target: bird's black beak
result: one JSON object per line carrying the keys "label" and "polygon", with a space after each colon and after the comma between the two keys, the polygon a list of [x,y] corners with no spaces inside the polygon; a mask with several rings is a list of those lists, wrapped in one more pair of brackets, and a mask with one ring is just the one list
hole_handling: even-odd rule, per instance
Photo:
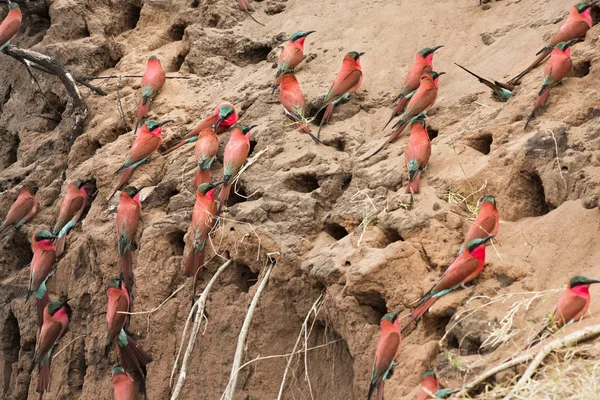
{"label": "bird's black beak", "polygon": [[248,131],[249,131],[254,128],[259,126],[257,125],[252,125],[248,126]]}
{"label": "bird's black beak", "polygon": [[360,58],[362,56],[367,53],[364,52],[359,52],[358,54]]}
{"label": "bird's black beak", "polygon": [[306,37],[311,34],[317,32],[313,30],[312,30],[310,31],[305,32],[303,36]]}
{"label": "bird's black beak", "polygon": [[392,314],[393,316],[393,321],[394,321],[398,318],[399,314],[404,310],[402,309],[401,309],[397,311]]}
{"label": "bird's black beak", "polygon": [[494,239],[494,236],[492,235],[490,235],[482,239],[482,244],[489,242],[493,237]]}
{"label": "bird's black beak", "polygon": [[445,46],[443,45],[440,45],[432,47],[432,53],[441,48]]}
{"label": "bird's black beak", "polygon": [[173,120],[166,120],[158,123],[158,127],[160,127],[168,123],[173,122],[175,121]]}
{"label": "bird's black beak", "polygon": [[586,8],[590,8],[594,5],[600,1],[600,0],[594,0],[588,3],[588,7]]}
{"label": "bird's black beak", "polygon": [[600,280],[588,280],[586,284],[589,284],[600,283]]}
{"label": "bird's black beak", "polygon": [[438,72],[437,75],[438,73],[438,77],[444,74],[447,74],[444,72]]}
{"label": "bird's black beak", "polygon": [[215,130],[216,131],[222,122],[223,120],[223,118],[219,116],[217,121],[213,126],[213,130]]}

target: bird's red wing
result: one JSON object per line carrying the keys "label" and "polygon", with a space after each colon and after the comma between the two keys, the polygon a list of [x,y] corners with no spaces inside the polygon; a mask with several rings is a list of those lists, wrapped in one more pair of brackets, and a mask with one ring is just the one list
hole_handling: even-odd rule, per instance
{"label": "bird's red wing", "polygon": [[334,100],[345,94],[349,90],[355,86],[359,83],[362,77],[362,71],[356,69],[344,75],[342,71],[338,76],[337,76],[327,96],[330,100]]}
{"label": "bird's red wing", "polygon": [[437,89],[433,86],[421,93],[420,95],[418,91],[411,99],[408,104],[405,112],[401,118],[403,119],[407,119],[420,113],[426,110],[433,105],[436,99],[437,95]]}
{"label": "bird's red wing", "polygon": [[561,302],[555,311],[555,322],[558,327],[562,326],[570,322],[571,320],[580,318],[583,315],[580,315],[584,309],[587,303],[584,298],[579,296],[574,295],[569,297],[568,301]]}
{"label": "bird's red wing", "polygon": [[476,220],[470,228],[465,239],[465,243],[467,243],[474,239],[487,237],[488,235],[492,235],[496,233],[497,219],[497,215],[490,215],[479,221]]}
{"label": "bird's red wing", "polygon": [[128,311],[129,304],[125,295],[121,294],[114,302],[109,300],[107,308],[108,336],[111,340],[115,338],[119,333],[125,322],[126,318],[126,314],[121,314],[116,311],[121,311],[125,312]]}
{"label": "bird's red wing", "polygon": [[474,258],[467,258],[460,261],[455,261],[445,272],[440,280],[436,285],[433,294],[438,293],[446,289],[448,289],[461,283],[476,271],[478,266],[478,260]]}
{"label": "bird's red wing", "polygon": [[585,21],[579,21],[574,23],[569,26],[562,29],[556,34],[551,43],[555,45],[562,42],[566,42],[576,38],[584,36],[590,28]]}
{"label": "bird's red wing", "polygon": [[380,344],[377,349],[377,358],[375,368],[375,379],[379,378],[389,367],[393,361],[395,357],[401,342],[401,338],[399,333],[394,331],[389,334]]}
{"label": "bird's red wing", "polygon": [[301,91],[295,88],[291,90],[280,90],[280,100],[285,109],[291,114],[294,115],[295,107],[299,107],[301,112],[304,108],[304,97]]}
{"label": "bird's red wing", "polygon": [[159,137],[151,135],[145,135],[143,136],[139,135],[134,142],[131,147],[129,155],[127,161],[129,166],[147,157],[153,153],[160,145],[162,141]]}
{"label": "bird's red wing", "polygon": [[0,32],[0,45],[4,44],[10,40],[17,34],[19,30],[21,25],[20,21],[14,20],[10,22],[6,25],[1,28],[5,28]]}
{"label": "bird's red wing", "polygon": [[38,357],[37,362],[41,361],[45,356],[52,346],[60,337],[62,329],[62,324],[56,321],[49,324],[51,325],[45,324],[42,327],[39,340],[38,353]]}

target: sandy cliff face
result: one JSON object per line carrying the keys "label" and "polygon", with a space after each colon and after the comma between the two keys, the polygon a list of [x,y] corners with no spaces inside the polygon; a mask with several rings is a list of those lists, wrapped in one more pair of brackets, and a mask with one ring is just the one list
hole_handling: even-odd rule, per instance
{"label": "sandy cliff face", "polygon": [[[573,47],[574,72],[550,94],[547,111],[523,131],[524,119],[530,112],[541,84],[543,66],[526,76],[508,103],[494,102],[488,90],[452,64],[456,61],[487,77],[505,81],[527,65],[564,19],[572,1],[501,1],[478,8],[476,2],[340,2],[267,0],[255,3],[255,17],[267,26],[256,25],[229,0],[78,1],[50,0],[24,12],[24,27],[15,44],[55,56],[76,75],[141,74],[149,54],[158,56],[169,76],[189,75],[190,80],[170,79],[151,106],[150,118],[176,120],[164,129],[165,144],[172,144],[222,99],[236,104],[243,123],[260,125],[252,133],[252,155],[263,152],[242,176],[221,227],[211,240],[209,266],[199,286],[203,287],[226,256],[235,261],[214,286],[207,305],[208,322],[192,358],[183,398],[219,399],[227,383],[238,333],[269,253],[277,253],[277,263],[249,330],[246,359],[291,352],[309,309],[322,293],[324,298],[307,343],[309,347],[325,345],[294,361],[284,398],[310,398],[308,376],[315,400],[365,398],[382,314],[407,306],[427,290],[454,257],[473,216],[465,204],[455,204],[462,194],[471,206],[484,194],[496,195],[502,220],[496,252],[489,248],[486,269],[472,289],[460,290],[437,303],[418,328],[405,337],[397,368],[385,388],[388,398],[410,398],[423,370],[434,366],[443,384],[452,387],[518,350],[554,304],[559,293],[551,293],[517,315],[512,339],[499,347],[478,349],[519,295],[491,305],[457,324],[451,315],[471,309],[498,295],[558,288],[577,272],[600,278],[598,191],[600,176],[598,85],[600,80],[597,26],[589,31],[585,42]],[[90,111],[84,132],[71,147],[67,139],[69,105],[64,89],[55,78],[36,72],[44,93],[37,89],[20,63],[0,53],[0,192],[0,215],[4,216],[22,184],[36,185],[41,208],[33,221],[0,243],[0,390],[6,399],[34,398],[37,375],[28,373],[36,341],[35,304],[24,300],[31,256],[29,240],[35,230],[52,225],[68,180],[86,179],[90,202],[83,221],[70,233],[66,250],[48,287],[52,298],[67,293],[75,312],[63,345],[77,339],[52,361],[52,390],[44,398],[112,399],[111,367],[117,356],[104,360],[106,287],[118,272],[114,204],[105,200],[117,182],[113,173],[121,164],[130,144],[140,79],[97,81],[109,95],[103,98],[81,87]],[[134,255],[135,311],[152,310],[185,282],[180,271],[194,199],[191,183],[195,167],[191,145],[139,167],[130,182],[147,187]],[[379,156],[362,161],[388,133],[380,130],[390,114],[390,104],[419,48],[445,44],[435,55],[434,68],[443,72],[437,105],[428,113],[433,154],[413,211],[406,211],[404,149],[406,134]],[[323,147],[295,131],[270,89],[280,45],[296,30],[317,30],[306,40],[306,58],[297,73],[311,110],[316,110],[348,51],[363,51],[364,85],[348,103],[338,106],[322,133]],[[168,380],[190,305],[191,285],[151,314],[133,316],[129,330],[154,360],[148,367],[147,392],[150,399],[167,399],[170,389]],[[258,361],[242,370],[237,399],[270,399],[276,397],[287,360],[283,357]],[[213,171],[213,181],[221,177],[225,132]],[[126,128],[119,119],[117,88],[125,110]]]}

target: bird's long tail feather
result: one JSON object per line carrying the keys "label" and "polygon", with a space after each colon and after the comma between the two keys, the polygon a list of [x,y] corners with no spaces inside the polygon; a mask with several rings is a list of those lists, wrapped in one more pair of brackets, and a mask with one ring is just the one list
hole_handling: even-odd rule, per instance
{"label": "bird's long tail feather", "polygon": [[[119,346],[121,364],[125,370],[135,370],[139,372],[141,376],[145,378],[146,374],[146,367],[152,360],[150,356],[144,352],[140,346],[128,335],[122,330],[119,336],[118,342]],[[127,343],[121,346],[121,336],[125,334]]]}
{"label": "bird's long tail feather", "polygon": [[551,52],[551,50],[546,50],[541,53],[535,60],[532,64],[523,71],[509,81],[508,80],[508,84],[513,85],[518,85],[521,79],[543,61]]}
{"label": "bird's long tail feather", "polygon": [[193,186],[196,187],[204,183],[206,183],[210,181],[210,169],[198,169],[196,173],[193,182]]}
{"label": "bird's long tail feather", "polygon": [[372,157],[384,150],[387,146],[389,144],[394,142],[397,138],[403,131],[408,124],[406,121],[399,126],[385,142],[385,143],[380,146],[377,150],[366,158],[367,159]]}
{"label": "bird's long tail feather", "polygon": [[123,255],[119,257],[119,262],[120,270],[123,275],[123,282],[129,293],[131,293],[132,288],[133,284],[132,258],[132,252],[131,247],[125,251]]}
{"label": "bird's long tail feather", "polygon": [[51,377],[50,373],[51,361],[52,357],[49,357],[39,368],[39,373],[38,382],[37,386],[36,391],[40,393],[40,398],[44,392],[48,392],[50,389]]}
{"label": "bird's long tail feather", "polygon": [[163,156],[168,154],[182,146],[187,143],[190,143],[189,139],[192,139],[190,138],[185,138],[180,141],[162,153]]}
{"label": "bird's long tail feather", "polygon": [[118,190],[122,188],[122,187],[131,177],[133,173],[135,168],[128,168],[123,171],[123,172],[120,180],[118,185],[115,188],[111,195],[109,196],[108,200],[109,200],[115,195]]}
{"label": "bird's long tail feather", "polygon": [[527,128],[530,122],[535,116],[536,112],[543,106],[547,99],[550,93],[551,87],[549,87],[539,95],[533,110],[532,111],[528,117],[526,121],[526,123],[524,129],[528,129]]}
{"label": "bird's long tail feather", "polygon": [[64,251],[66,243],[67,236],[66,232],[64,235],[59,237],[55,242],[56,253],[55,253],[57,258],[58,257],[62,255]]}
{"label": "bird's long tail feather", "polygon": [[225,204],[229,197],[232,184],[231,183],[227,183],[222,186],[219,195],[219,206],[217,211],[216,216],[220,215]]}
{"label": "bird's long tail feather", "polygon": [[383,131],[395,117],[399,116],[405,110],[406,106],[407,105],[410,98],[405,96],[403,96],[394,108],[394,109],[390,118],[385,125],[382,130]]}
{"label": "bird's long tail feather", "polygon": [[328,122],[334,109],[335,105],[336,104],[330,103],[325,107],[325,111],[321,120],[320,123],[317,134],[317,138],[321,139],[320,138],[320,132],[322,128],[322,126]]}

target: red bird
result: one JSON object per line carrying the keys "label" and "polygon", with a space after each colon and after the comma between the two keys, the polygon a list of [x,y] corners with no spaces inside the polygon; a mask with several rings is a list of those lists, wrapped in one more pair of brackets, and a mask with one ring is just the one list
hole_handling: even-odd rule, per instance
{"label": "red bird", "polygon": [[164,156],[187,143],[192,143],[198,140],[199,133],[204,129],[212,127],[217,134],[224,132],[236,124],[238,120],[238,116],[234,106],[230,103],[225,102],[218,105],[214,113],[205,118],[197,125],[187,133],[185,137],[163,153]]}
{"label": "red bird", "polygon": [[545,77],[533,110],[526,121],[525,128],[526,129],[530,121],[535,115],[536,111],[545,103],[550,93],[550,91],[564,79],[572,69],[572,61],[570,55],[570,46],[577,41],[570,41],[568,42],[562,42],[556,45],[552,51],[550,58],[547,63],[544,72]]}
{"label": "red bird", "polygon": [[402,335],[399,328],[397,318],[400,312],[400,311],[386,314],[380,321],[381,336],[378,343],[372,373],[371,381],[368,394],[368,399],[370,399],[377,388],[377,400],[382,400],[384,391],[384,383],[393,368],[395,358],[399,355],[402,341]]}
{"label": "red bird", "polygon": [[404,79],[404,84],[399,95],[392,101],[394,102],[399,101],[394,108],[392,115],[386,124],[383,129],[385,129],[391,120],[402,113],[413,92],[419,88],[421,76],[425,73],[433,70],[432,62],[435,51],[444,46],[442,45],[431,48],[423,48],[416,54],[414,63]]}
{"label": "red bird", "polygon": [[[409,315],[413,321],[419,320],[422,316],[438,299],[454,290],[460,286],[470,282],[479,276],[484,269],[485,259],[485,244],[494,236],[488,236],[484,238],[471,240],[465,250],[452,263],[443,274],[436,284],[424,295],[420,298],[416,307]],[[410,322],[402,330],[406,329]]]}
{"label": "red bird", "polygon": [[251,13],[251,11],[255,11],[254,10],[253,6],[249,4],[249,0],[237,0],[238,4],[240,8],[241,9],[246,12],[251,19],[257,23],[262,26],[266,26],[265,25],[256,20]]}
{"label": "red bird", "polygon": [[141,212],[140,189],[129,186],[122,191],[120,195],[120,200],[117,209],[116,224],[120,269],[123,274],[123,280],[128,291],[131,291],[133,281],[132,262],[132,249],[131,249],[133,238],[139,222]]}
{"label": "red bird", "polygon": [[459,255],[470,242],[475,239],[484,238],[488,236],[496,236],[499,229],[499,213],[497,207],[496,201],[494,196],[486,196],[482,200],[478,214],[475,220],[469,229],[459,253]]}
{"label": "red bird", "polygon": [[204,248],[210,232],[213,226],[213,221],[214,217],[217,212],[217,205],[214,196],[214,186],[210,183],[204,183],[197,188],[196,193],[196,201],[193,209],[191,230],[193,235],[192,246],[188,253],[183,265],[183,270],[184,276],[193,276],[193,298],[195,298],[196,286],[197,279],[204,263]]}
{"label": "red bird", "polygon": [[304,115],[305,109],[304,96],[298,81],[293,73],[285,73],[280,79],[280,100],[284,108],[285,112],[292,120],[296,121],[296,125],[300,131],[308,134],[317,143],[321,143],[312,133]]}
{"label": "red bird", "polygon": [[409,181],[406,189],[406,193],[410,193],[410,209],[413,205],[413,195],[420,192],[420,176],[427,167],[431,153],[431,145],[424,119],[420,117],[414,120],[412,124],[410,136],[404,153],[405,157],[405,163],[407,167]]}
{"label": "red bird", "polygon": [[139,165],[149,161],[150,157],[162,144],[162,131],[161,127],[165,124],[173,121],[169,120],[160,123],[154,120],[149,120],[144,123],[139,135],[135,139],[123,164],[114,174],[124,171],[119,183],[110,196],[109,201],[119,189],[128,182],[134,171]]}
{"label": "red bird", "polygon": [[394,125],[395,132],[387,139],[385,143],[367,158],[369,158],[379,153],[390,143],[394,142],[398,136],[402,133],[406,126],[417,116],[424,114],[434,105],[437,98],[438,90],[438,78],[446,72],[441,72],[429,71],[421,76],[420,84],[418,89],[410,99],[403,114],[400,116],[400,120]]}
{"label": "red bird", "polygon": [[0,236],[3,237],[7,236],[11,231],[17,229],[32,219],[37,212],[38,202],[36,196],[30,193],[27,188],[22,188],[17,198],[10,208],[4,220],[0,226]]}
{"label": "red bird", "polygon": [[577,39],[584,39],[587,32],[592,26],[591,7],[600,0],[594,0],[588,3],[586,2],[581,2],[572,7],[568,18],[559,29],[559,30],[550,42],[550,43],[537,53],[538,57],[529,67],[513,78],[508,83],[511,85],[517,85],[522,78],[544,60],[550,54],[552,50],[557,44]]}
{"label": "red bird", "polygon": [[46,230],[41,230],[32,235],[32,247],[33,257],[30,266],[30,276],[27,296],[27,300],[32,293],[35,293],[37,307],[38,325],[41,325],[43,321],[43,315],[44,309],[48,302],[46,283],[53,268],[56,258],[56,250],[52,240],[57,237]]}
{"label": "red bird", "polygon": [[159,60],[156,56],[150,56],[148,60],[146,70],[142,78],[141,86],[142,88],[142,97],[136,113],[136,123],[134,131],[134,135],[136,135],[138,127],[142,120],[148,113],[152,99],[159,93],[166,80],[166,76]]}
{"label": "red bird", "polygon": [[53,351],[57,343],[64,335],[68,327],[72,312],[71,308],[67,303],[69,299],[63,297],[58,301],[52,301],[45,307],[43,315],[43,323],[39,334],[36,348],[31,368],[38,364],[39,377],[36,391],[40,393],[40,399],[44,392],[49,391],[50,385],[50,370]]}
{"label": "red bird", "polygon": [[273,86],[272,93],[273,94],[275,90],[280,84],[282,75],[288,72],[293,72],[303,59],[304,45],[306,37],[315,31],[300,32],[302,31],[294,33],[286,44],[279,56],[275,82]]}
{"label": "red bird", "polygon": [[77,180],[67,185],[67,191],[60,208],[58,218],[52,232],[57,238],[55,245],[56,247],[56,256],[59,257],[64,251],[66,241],[66,237],[68,233],[79,221],[87,204],[88,196],[84,186],[84,181]]}
{"label": "red bird", "polygon": [[250,149],[250,130],[258,125],[245,126],[243,125],[238,125],[233,130],[224,151],[224,172],[223,185],[219,193],[219,199],[220,203],[217,212],[216,216],[219,216],[229,196],[232,184],[232,180],[237,174],[249,155]]}
{"label": "red bird", "polygon": [[219,146],[220,139],[213,129],[209,127],[202,130],[198,135],[198,139],[195,145],[195,154],[198,170],[194,179],[193,186],[197,187],[202,184],[210,181],[210,168],[215,159]]}
{"label": "red bird", "polygon": [[356,92],[361,85],[363,78],[362,68],[360,62],[360,57],[366,53],[363,52],[359,53],[354,51],[347,54],[344,58],[342,66],[331,87],[325,98],[324,104],[321,110],[325,108],[325,112],[321,120],[317,136],[320,139],[320,131],[322,126],[327,123],[331,115],[336,104],[341,101],[346,101],[350,95]]}
{"label": "red bird", "polygon": [[114,400],[137,400],[138,396],[138,392],[135,383],[134,379],[127,373],[121,365],[116,365],[112,371],[112,378],[114,394]]}
{"label": "red bird", "polygon": [[575,276],[570,279],[567,289],[560,298],[556,307],[546,324],[529,345],[528,347],[534,346],[543,340],[547,335],[553,331],[571,323],[579,321],[587,313],[590,303],[589,285],[600,282],[599,280],[593,280],[583,276]]}
{"label": "red bird", "polygon": [[433,370],[429,370],[424,372],[422,376],[422,380],[420,386],[418,394],[417,392],[416,400],[424,400],[435,399],[435,393],[440,390],[440,386],[435,374]]}
{"label": "red bird", "polygon": [[0,53],[7,46],[11,40],[15,38],[20,28],[22,20],[22,14],[18,5],[18,4],[9,0],[8,5],[8,9],[9,11],[7,15],[0,25]]}
{"label": "red bird", "polygon": [[146,366],[152,360],[131,337],[124,331],[124,327],[127,314],[119,313],[119,311],[128,313],[130,302],[129,292],[118,278],[111,281],[107,290],[107,295],[108,299],[106,316],[107,320],[107,332],[105,350],[105,358],[108,358],[113,343],[116,339],[119,348],[121,363],[126,370],[137,370],[144,378],[146,375]]}

